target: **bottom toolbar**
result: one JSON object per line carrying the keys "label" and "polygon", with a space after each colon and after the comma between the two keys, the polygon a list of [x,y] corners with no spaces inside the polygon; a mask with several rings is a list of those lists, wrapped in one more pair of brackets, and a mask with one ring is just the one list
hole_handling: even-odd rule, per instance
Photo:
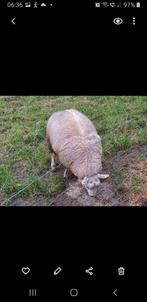
{"label": "bottom toolbar", "polygon": [[102,266],[102,263],[95,264],[91,263],[76,265],[72,263],[65,264],[60,262],[61,263],[41,264],[32,264],[28,263],[12,265],[7,263],[1,268],[1,285],[0,298],[5,297],[5,299],[10,298],[20,298],[18,299],[33,297],[40,298],[40,301],[46,301],[46,298],[53,302],[57,299],[62,299],[65,301],[73,298],[77,301],[85,301],[85,299],[89,299],[89,301],[98,301],[98,299],[117,299],[121,300],[137,298],[141,300],[146,296],[144,274],[145,266],[139,265],[130,265],[126,263],[113,264],[105,263]]}

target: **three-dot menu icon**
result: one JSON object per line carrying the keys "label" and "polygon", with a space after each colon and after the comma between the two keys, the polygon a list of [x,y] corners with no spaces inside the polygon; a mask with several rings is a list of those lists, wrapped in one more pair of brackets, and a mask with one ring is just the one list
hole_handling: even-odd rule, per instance
{"label": "three-dot menu icon", "polygon": [[135,25],[135,17],[133,17],[133,25]]}

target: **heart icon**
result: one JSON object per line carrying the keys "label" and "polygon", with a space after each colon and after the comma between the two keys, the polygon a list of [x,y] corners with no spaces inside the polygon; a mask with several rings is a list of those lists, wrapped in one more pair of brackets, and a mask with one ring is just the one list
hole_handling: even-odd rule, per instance
{"label": "heart icon", "polygon": [[22,267],[22,269],[21,270],[24,275],[25,275],[29,274],[30,270],[30,268],[28,267]]}

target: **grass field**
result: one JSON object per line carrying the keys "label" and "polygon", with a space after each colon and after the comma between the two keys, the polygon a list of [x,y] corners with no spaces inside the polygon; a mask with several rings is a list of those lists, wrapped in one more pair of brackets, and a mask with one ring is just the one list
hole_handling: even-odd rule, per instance
{"label": "grass field", "polygon": [[[102,137],[103,153],[103,166],[105,167],[107,162],[121,152],[124,154],[132,147],[136,148],[141,145],[147,146],[147,97],[131,96],[51,96],[18,96],[13,98],[7,97],[0,97],[0,203],[23,188],[34,180],[33,184],[24,191],[20,196],[36,198],[42,194],[45,196],[53,196],[62,191],[65,186],[61,173],[51,175],[48,179],[44,178],[40,179],[40,176],[50,168],[50,154],[47,147],[46,140],[46,127],[47,121],[53,112],[71,108],[77,109],[87,115],[93,122],[96,127],[98,134]],[[137,174],[132,172],[131,175],[124,169],[118,165],[112,174],[110,181],[117,187],[130,183],[132,195],[142,189],[142,178]],[[140,165],[146,163],[146,159],[143,153],[137,152],[133,158],[133,162]]]}

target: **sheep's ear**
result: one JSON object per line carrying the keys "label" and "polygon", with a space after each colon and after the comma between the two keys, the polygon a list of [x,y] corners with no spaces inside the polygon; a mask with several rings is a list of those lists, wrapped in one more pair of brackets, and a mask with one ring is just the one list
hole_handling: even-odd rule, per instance
{"label": "sheep's ear", "polygon": [[105,179],[109,177],[109,174],[97,174],[97,176],[101,179]]}
{"label": "sheep's ear", "polygon": [[84,177],[84,178],[80,180],[80,181],[82,185],[86,185],[87,181],[87,177]]}

